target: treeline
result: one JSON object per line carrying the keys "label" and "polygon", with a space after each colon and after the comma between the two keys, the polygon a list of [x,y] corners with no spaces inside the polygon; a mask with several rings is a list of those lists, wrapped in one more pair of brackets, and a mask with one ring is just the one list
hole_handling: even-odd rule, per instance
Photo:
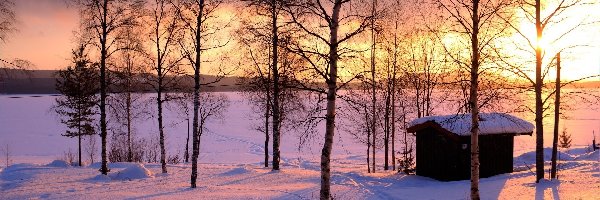
{"label": "treeline", "polygon": [[[5,69],[6,77],[7,77],[4,81],[0,82],[0,94],[58,94],[59,92],[56,88],[57,74],[59,70],[28,70],[24,74],[21,70],[13,69]],[[214,92],[219,92],[242,91],[239,84],[241,77],[232,76],[230,77],[223,77],[222,80],[217,83],[211,85],[207,85],[207,91]],[[148,93],[152,92],[151,87],[147,85],[142,85],[138,88],[136,88],[134,92],[139,93]],[[180,84],[189,86],[193,85],[193,81],[188,79],[174,78],[169,78],[180,80]],[[201,75],[202,79],[211,82],[218,79],[219,77],[208,75]],[[136,79],[140,80],[148,76],[137,74],[135,74]],[[111,90],[116,92],[116,87]],[[175,91],[167,91],[170,92],[177,92]]]}

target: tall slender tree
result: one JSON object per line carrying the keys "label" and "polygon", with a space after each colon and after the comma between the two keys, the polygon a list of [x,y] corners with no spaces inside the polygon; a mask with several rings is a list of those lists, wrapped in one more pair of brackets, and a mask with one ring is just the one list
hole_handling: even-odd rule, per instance
{"label": "tall slender tree", "polygon": [[[306,89],[326,96],[325,117],[325,128],[324,141],[321,156],[321,180],[320,199],[331,199],[331,157],[333,146],[335,131],[336,109],[336,101],[340,87],[345,87],[348,81],[342,83],[338,82],[340,78],[348,78],[353,81],[358,76],[344,77],[339,77],[339,71],[340,55],[346,53],[353,53],[347,46],[348,41],[367,30],[371,22],[372,15],[367,12],[365,14],[357,11],[351,12],[342,12],[343,8],[348,7],[353,3],[358,1],[346,0],[323,1],[317,0],[311,0],[309,1],[304,1],[287,9],[293,24],[299,28],[302,34],[307,36],[307,39],[322,44],[324,48],[316,48],[316,46],[297,43],[289,48],[304,59],[308,65],[308,70],[312,71],[315,76],[323,79],[326,84],[326,88],[304,88]],[[341,29],[348,20],[359,22],[357,26],[347,27],[350,29]],[[347,33],[343,30],[349,30]]]}
{"label": "tall slender tree", "polygon": [[467,68],[470,74],[469,87],[468,109],[471,115],[471,189],[470,193],[471,199],[480,199],[479,186],[479,168],[480,164],[479,157],[479,110],[482,104],[480,104],[479,87],[480,75],[487,65],[493,64],[494,60],[489,59],[497,48],[497,42],[499,37],[505,34],[508,26],[497,22],[502,22],[503,17],[510,14],[509,9],[512,4],[511,0],[500,0],[496,1],[486,0],[482,1],[478,0],[450,0],[448,1],[436,0],[436,4],[443,10],[452,21],[451,32],[456,33],[460,39],[467,40],[470,47],[469,62],[463,62],[459,55],[448,53],[450,57],[462,67]]}
{"label": "tall slender tree", "polygon": [[177,49],[178,45],[177,42],[181,36],[181,28],[176,13],[177,2],[170,0],[155,0],[151,4],[151,9],[149,18],[150,24],[149,38],[150,44],[154,50],[153,55],[149,55],[151,62],[152,70],[155,74],[148,78],[149,83],[156,93],[157,116],[159,135],[159,141],[161,152],[161,157],[160,155],[162,173],[167,173],[166,160],[165,134],[164,127],[163,104],[172,99],[166,92],[175,90],[179,88],[178,83],[179,75],[183,73],[180,66],[183,57],[178,54]]}
{"label": "tall slender tree", "polygon": [[218,10],[223,4],[224,0],[179,0],[175,4],[176,13],[178,18],[182,24],[183,34],[182,39],[178,41],[180,52],[183,57],[192,67],[194,84],[193,89],[193,102],[194,106],[192,128],[192,168],[190,184],[193,189],[197,187],[198,168],[197,164],[200,146],[200,140],[202,132],[199,129],[201,105],[200,98],[200,90],[202,85],[207,85],[218,82],[228,73],[220,67],[217,73],[217,77],[214,81],[202,83],[200,75],[203,60],[202,54],[206,51],[226,46],[228,42],[223,42],[218,39],[218,35],[222,29],[229,27],[230,23],[218,24],[212,24],[217,17],[216,14]]}
{"label": "tall slender tree", "polygon": [[[377,136],[376,132],[377,128],[376,129],[377,115],[377,102],[376,91],[377,87],[376,80],[376,51],[377,45],[376,43],[377,35],[375,27],[375,18],[371,18],[370,26],[371,36],[370,62],[371,70],[370,68],[371,80],[371,112],[371,129],[370,133],[372,137],[370,144],[372,153],[371,160],[372,161],[371,172],[376,172],[376,144]],[[374,15],[377,11],[376,12],[377,4],[377,0],[373,0],[371,4],[371,15]]]}
{"label": "tall slender tree", "polygon": [[552,149],[551,168],[551,178],[556,180],[557,176],[557,153],[558,149],[559,131],[560,109],[560,101],[561,79],[561,66],[560,52],[556,54],[556,88],[555,95],[556,95],[555,99],[554,110],[555,110],[554,115],[554,125]]}
{"label": "tall slender tree", "polygon": [[[115,74],[110,78],[110,82],[113,94],[108,102],[112,116],[117,124],[117,129],[113,134],[118,134],[123,133],[126,137],[125,141],[126,147],[126,156],[125,158],[127,162],[134,162],[133,155],[134,120],[144,117],[146,113],[142,95],[138,93],[142,88],[142,82],[139,78],[144,69],[145,65],[141,61],[142,56],[143,58],[141,43],[139,39],[140,33],[138,29],[124,29],[118,34],[123,38],[122,45],[123,50],[116,54],[114,61],[114,67],[111,71]],[[111,151],[118,151],[118,145],[111,145]],[[119,139],[120,137],[115,136],[114,139]],[[117,130],[124,127],[125,130]]]}

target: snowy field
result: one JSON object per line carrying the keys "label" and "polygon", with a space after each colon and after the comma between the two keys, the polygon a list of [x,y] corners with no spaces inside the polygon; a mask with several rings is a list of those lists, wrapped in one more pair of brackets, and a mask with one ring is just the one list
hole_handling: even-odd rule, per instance
{"label": "snowy field", "polygon": [[[76,151],[76,140],[61,136],[65,129],[50,109],[55,97],[49,96],[35,97],[31,95],[13,96],[0,96],[0,146],[8,144],[13,154],[11,163],[27,163],[14,165],[0,170],[0,199],[188,199],[192,198],[211,199],[316,199],[319,193],[319,177],[320,135],[303,147],[298,147],[298,133],[285,133],[282,140],[283,170],[274,172],[263,167],[264,136],[254,130],[253,112],[240,95],[233,93],[226,93],[232,103],[222,120],[211,121],[208,132],[202,138],[199,174],[199,189],[189,189],[190,164],[169,165],[169,174],[160,174],[160,165],[152,164],[114,163],[110,165],[111,171],[108,177],[98,176],[98,163],[83,167],[70,167],[58,161],[53,162],[69,149]],[[591,153],[584,145],[591,143],[591,130],[598,130],[600,115],[592,110],[576,110],[577,116],[585,116],[586,120],[564,120],[573,136],[574,148],[561,154],[560,181],[545,181],[534,185],[535,176],[529,169],[534,161],[533,144],[534,138],[529,136],[518,136],[515,142],[515,172],[482,179],[480,184],[483,199],[600,199],[600,151]],[[365,155],[366,148],[346,133],[338,132],[336,136],[332,167],[333,193],[337,199],[466,199],[469,195],[469,181],[441,182],[431,179],[412,175],[408,176],[391,172],[384,172],[379,165],[378,173],[366,174]],[[181,153],[184,149],[187,132],[185,116],[169,110],[166,117],[167,125],[166,133],[169,153]],[[155,118],[137,122],[136,133],[137,137],[158,137]],[[546,126],[546,146],[550,146],[551,126]],[[383,163],[383,152],[378,152],[378,165]],[[546,160],[550,160],[550,152],[547,148]]]}

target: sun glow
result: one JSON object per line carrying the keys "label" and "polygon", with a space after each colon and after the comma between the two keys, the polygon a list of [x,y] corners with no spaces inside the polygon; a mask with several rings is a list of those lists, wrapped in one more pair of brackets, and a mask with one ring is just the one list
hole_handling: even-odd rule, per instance
{"label": "sun glow", "polygon": [[[554,16],[554,20],[550,21],[543,31],[543,36],[538,41],[535,23],[525,19],[520,22],[519,27],[519,31],[514,33],[510,39],[516,45],[521,47],[513,51],[521,59],[535,61],[535,53],[534,48],[541,47],[543,54],[543,67],[548,67],[550,63],[558,52],[562,52],[562,63],[563,69],[561,75],[567,80],[572,80],[590,76],[600,74],[600,46],[596,45],[600,42],[600,24],[596,23],[600,17],[600,13],[592,12],[600,8],[600,4],[596,3],[591,5],[581,5],[576,7],[568,8],[558,16]],[[546,10],[542,10],[542,17],[550,15],[550,13],[556,6],[554,1],[549,1],[545,6]],[[534,75],[533,64],[528,76],[533,77]],[[524,16],[523,10],[519,10],[516,15],[522,17]],[[551,72],[548,78],[554,78],[554,72]]]}

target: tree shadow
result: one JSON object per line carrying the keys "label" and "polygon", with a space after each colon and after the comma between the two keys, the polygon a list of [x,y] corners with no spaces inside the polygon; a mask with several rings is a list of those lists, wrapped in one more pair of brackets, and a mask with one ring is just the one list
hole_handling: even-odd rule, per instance
{"label": "tree shadow", "polygon": [[552,199],[559,200],[560,200],[559,190],[560,182],[561,181],[555,180],[552,181],[548,180],[542,180],[538,183],[532,183],[531,186],[536,188],[535,197],[536,200],[541,200],[545,199],[544,197],[544,193],[547,189],[551,189],[552,193]]}

